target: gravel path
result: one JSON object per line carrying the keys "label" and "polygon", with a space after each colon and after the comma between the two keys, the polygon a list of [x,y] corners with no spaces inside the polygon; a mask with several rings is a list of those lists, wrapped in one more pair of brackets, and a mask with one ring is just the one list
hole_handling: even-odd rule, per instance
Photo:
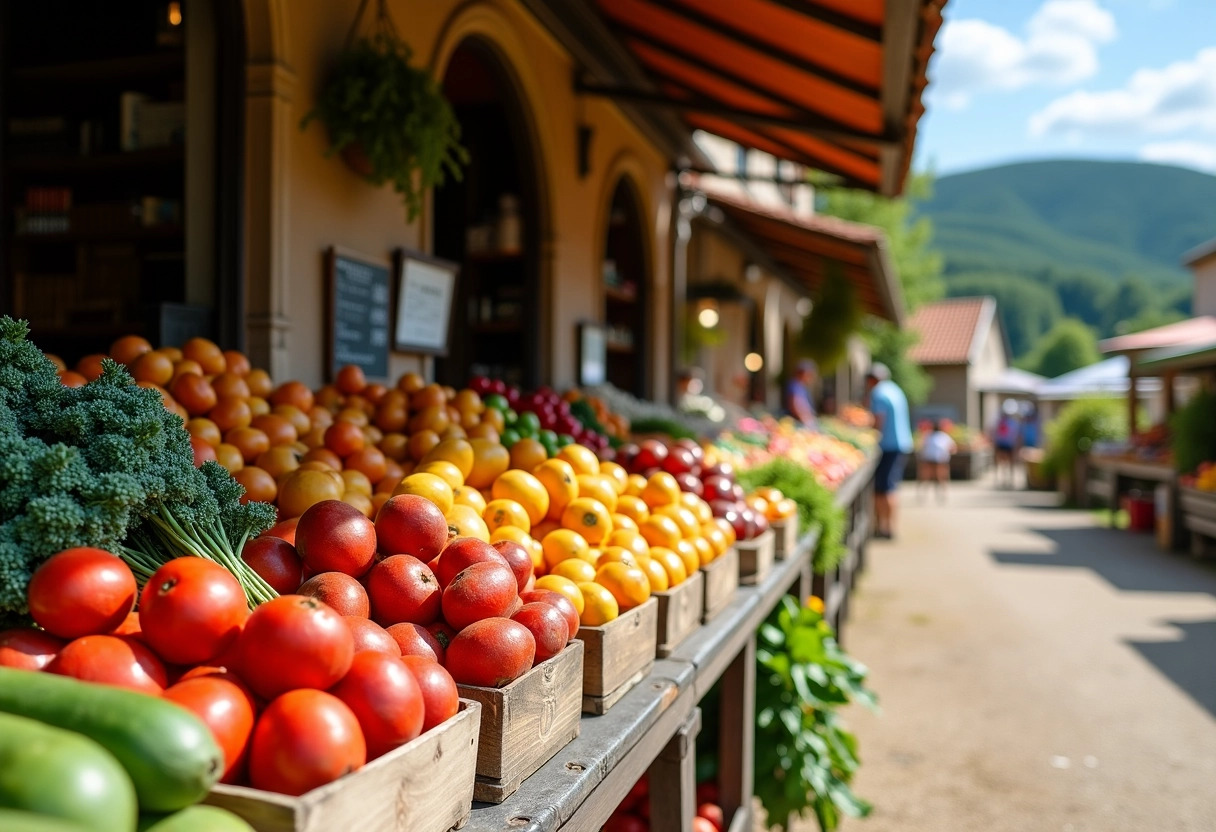
{"label": "gravel path", "polygon": [[872,668],[871,682],[883,701],[881,715],[855,710],[847,715],[860,740],[863,763],[855,788],[876,805],[870,819],[846,825],[861,832],[1213,832],[1216,828],[1216,567],[1158,551],[1150,537],[1101,528],[1089,513],[1054,509],[1050,495],[1002,492],[979,484],[955,487],[946,506],[920,504],[907,488],[901,536],[893,543],[873,543],[845,637],[847,648]]}

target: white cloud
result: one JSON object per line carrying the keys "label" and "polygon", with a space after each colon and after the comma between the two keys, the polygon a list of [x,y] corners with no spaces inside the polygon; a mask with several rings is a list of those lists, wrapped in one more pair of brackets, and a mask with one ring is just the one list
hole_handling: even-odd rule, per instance
{"label": "white cloud", "polygon": [[1138,157],[1146,161],[1179,165],[1216,173],[1216,142],[1207,143],[1187,140],[1151,142],[1140,148]]}
{"label": "white cloud", "polygon": [[1202,49],[1193,60],[1175,62],[1161,69],[1142,69],[1134,73],[1123,88],[1099,92],[1076,91],[1056,99],[1030,117],[1029,132],[1036,136],[1080,130],[1089,133],[1163,135],[1195,130],[1216,135],[1216,47]]}
{"label": "white cloud", "polygon": [[1026,24],[1026,37],[1021,38],[1006,29],[979,19],[948,20],[938,40],[938,51],[933,70],[933,94],[948,107],[958,109],[966,106],[975,93],[991,90],[1010,91],[1037,84],[1065,85],[1092,77],[1098,70],[1097,44],[1111,41],[1117,34],[1114,16],[1094,0],[1046,0]]}

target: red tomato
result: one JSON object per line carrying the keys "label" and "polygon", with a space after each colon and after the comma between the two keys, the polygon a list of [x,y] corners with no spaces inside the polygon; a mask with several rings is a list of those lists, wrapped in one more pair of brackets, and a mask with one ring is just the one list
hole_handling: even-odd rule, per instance
{"label": "red tomato", "polygon": [[366,576],[367,592],[371,602],[371,617],[384,627],[404,622],[428,625],[437,620],[440,613],[441,591],[439,584],[430,568],[420,560],[410,555],[393,555],[377,563]]}
{"label": "red tomato", "polygon": [[382,507],[376,517],[375,526],[380,552],[386,555],[409,554],[428,562],[439,554],[448,541],[448,525],[443,513],[436,504],[421,496],[404,494],[391,497]]}
{"label": "red tomato", "polygon": [[420,625],[406,622],[389,626],[386,631],[394,640],[398,647],[402,656],[416,655],[424,657],[443,665],[445,657],[445,648],[434,634]]}
{"label": "red tomato", "polygon": [[302,582],[302,569],[303,565],[293,544],[281,538],[268,533],[246,543],[241,553],[242,559],[279,594],[293,594]]}
{"label": "red tomato", "polygon": [[531,555],[523,546],[513,540],[503,540],[494,543],[493,547],[507,562],[516,576],[519,592],[525,592],[529,582],[534,576],[534,566]]}
{"label": "red tomato", "polygon": [[241,675],[259,695],[267,699],[297,688],[328,689],[348,672],[354,653],[354,639],[341,617],[325,604],[315,599],[297,595],[285,595],[258,606],[249,617],[239,641]]}
{"label": "red tomato", "polygon": [[250,781],[255,788],[291,795],[300,795],[358,769],[366,762],[366,744],[356,717],[340,699],[321,690],[301,689],[289,691],[271,702],[258,720],[253,733],[249,755]]}
{"label": "red tomato", "polygon": [[247,691],[240,685],[222,675],[211,674],[184,679],[166,690],[163,697],[193,712],[207,725],[224,754],[225,769],[221,782],[234,783],[241,778],[255,719],[255,705]]}
{"label": "red tomato", "polygon": [[692,818],[692,832],[719,832],[720,827],[714,825],[712,821],[699,815]]}
{"label": "red tomato", "polygon": [[400,660],[412,674],[420,689],[425,704],[425,716],[422,731],[427,731],[455,715],[459,708],[459,694],[456,684],[448,671],[437,663],[420,656],[403,656]]}
{"label": "red tomato", "polygon": [[357,578],[372,568],[376,552],[377,542],[375,526],[360,510],[340,500],[324,500],[311,506],[301,515],[296,531],[296,548],[304,563],[315,572],[339,571]]}
{"label": "red tomato", "polygon": [[51,633],[66,639],[109,632],[119,626],[134,606],[137,590],[134,576],[124,562],[116,556],[100,549],[81,547],[65,550],[51,557],[35,571],[28,586],[28,599],[31,615],[38,624]]}
{"label": "red tomato", "polygon": [[299,517],[294,517],[281,521],[261,535],[261,537],[275,537],[290,543],[294,548],[295,544],[296,531],[299,521]]}
{"label": "red tomato", "polygon": [[367,591],[359,580],[341,572],[322,572],[311,577],[301,584],[295,594],[316,598],[330,607],[340,615],[369,617],[370,605]]}
{"label": "red tomato", "polygon": [[358,616],[344,616],[343,620],[351,632],[354,639],[354,649],[356,654],[366,650],[385,653],[396,657],[401,655],[400,648],[394,638],[381,626],[365,618]]}
{"label": "red tomato", "polygon": [[535,639],[525,626],[509,619],[495,617],[477,621],[462,629],[453,640],[447,651],[446,667],[458,684],[491,687],[502,687],[519,678],[533,666],[536,649]]}
{"label": "red tomato", "polygon": [[63,647],[53,661],[47,665],[46,671],[87,681],[122,687],[157,696],[164,690],[168,679],[166,670],[160,659],[146,646],[133,638],[104,635],[89,635],[75,640]]}
{"label": "red tomato", "polygon": [[457,630],[461,630],[476,621],[489,618],[509,615],[518,599],[518,585],[512,571],[504,562],[478,562],[468,567],[455,576],[443,592],[441,604],[444,619]]}
{"label": "red tomato", "polygon": [[718,804],[705,802],[698,806],[697,811],[697,817],[706,821],[710,824],[714,832],[721,832],[724,826],[724,813],[722,808]]}
{"label": "red tomato", "polygon": [[454,580],[457,575],[471,565],[478,563],[499,563],[511,568],[506,558],[496,548],[476,538],[465,537],[452,540],[439,557],[439,562],[435,574],[441,586],[445,588]]}
{"label": "red tomato", "polygon": [[41,630],[30,628],[0,631],[0,666],[31,670],[41,670],[51,663],[66,642]]}
{"label": "red tomato", "polygon": [[235,576],[217,563],[198,557],[179,557],[161,566],[149,580],[140,596],[140,624],[144,640],[166,661],[177,664],[199,664],[213,660],[233,643],[249,615],[247,598]]}
{"label": "red tomato", "polygon": [[568,627],[568,639],[576,638],[580,625],[579,614],[571,601],[565,596],[553,590],[539,589],[541,590],[532,590],[521,594],[520,598],[524,605],[537,602],[545,603],[556,608],[565,617]]}
{"label": "red tomato", "polygon": [[554,607],[544,602],[533,602],[522,606],[520,610],[511,616],[512,620],[524,625],[532,634],[536,643],[534,664],[538,664],[560,653],[566,646],[569,636],[568,624],[564,615]]}
{"label": "red tomato", "polygon": [[138,612],[132,611],[126,617],[122,623],[108,634],[111,635],[126,636],[138,639],[146,642],[143,638],[141,625]]}
{"label": "red tomato", "polygon": [[357,654],[349,671],[330,692],[345,703],[355,715],[363,732],[367,747],[367,759],[374,759],[415,738],[421,733],[425,715],[425,704],[418,684],[410,672],[397,657],[369,651]]}

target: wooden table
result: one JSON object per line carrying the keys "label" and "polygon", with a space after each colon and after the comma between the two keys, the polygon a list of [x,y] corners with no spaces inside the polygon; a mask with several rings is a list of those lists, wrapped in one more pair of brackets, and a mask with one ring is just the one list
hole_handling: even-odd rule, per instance
{"label": "wooden table", "polygon": [[1156,463],[1121,457],[1094,456],[1087,458],[1087,467],[1102,474],[1099,478],[1087,478],[1086,493],[1105,502],[1112,512],[1119,510],[1120,497],[1131,482],[1145,482],[1165,485],[1167,495],[1165,513],[1169,523],[1168,549],[1178,548],[1184,545],[1184,526],[1179,509],[1177,473],[1171,464]]}
{"label": "wooden table", "polygon": [[[819,536],[816,529],[801,538],[795,551],[775,565],[762,584],[740,587],[726,609],[689,636],[667,658],[657,660],[648,676],[603,715],[582,717],[581,735],[535,773],[504,804],[475,804],[465,832],[592,832],[599,829],[643,774],[649,773],[651,826],[664,832],[690,832],[695,808],[695,745],[703,717],[719,722],[719,788],[729,832],[751,832],[752,822],[755,713],[756,630],[786,593],[805,600],[823,576],[812,576],[811,555]],[[849,514],[845,533],[850,556],[832,573],[828,601],[836,622],[843,623],[854,578],[862,566],[865,542],[870,535],[875,457],[867,461],[837,492],[836,502]],[[703,715],[698,705],[707,692],[721,680],[720,713]]]}
{"label": "wooden table", "polygon": [[824,601],[824,617],[836,630],[838,639],[843,643],[843,629],[847,619],[850,595],[857,577],[864,568],[865,547],[873,532],[873,481],[878,462],[878,454],[869,459],[842,484],[835,494],[835,505],[846,512],[845,535],[846,555],[834,569],[822,575],[814,575],[811,593]]}

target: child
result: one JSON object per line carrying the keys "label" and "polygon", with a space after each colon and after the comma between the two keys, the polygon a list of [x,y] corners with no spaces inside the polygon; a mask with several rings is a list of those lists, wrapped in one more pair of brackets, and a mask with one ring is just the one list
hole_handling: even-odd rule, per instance
{"label": "child", "polygon": [[957,450],[957,445],[944,428],[941,420],[934,422],[932,431],[923,442],[919,464],[926,469],[922,482],[935,482],[939,502],[946,502],[946,488],[950,478],[950,458]]}

